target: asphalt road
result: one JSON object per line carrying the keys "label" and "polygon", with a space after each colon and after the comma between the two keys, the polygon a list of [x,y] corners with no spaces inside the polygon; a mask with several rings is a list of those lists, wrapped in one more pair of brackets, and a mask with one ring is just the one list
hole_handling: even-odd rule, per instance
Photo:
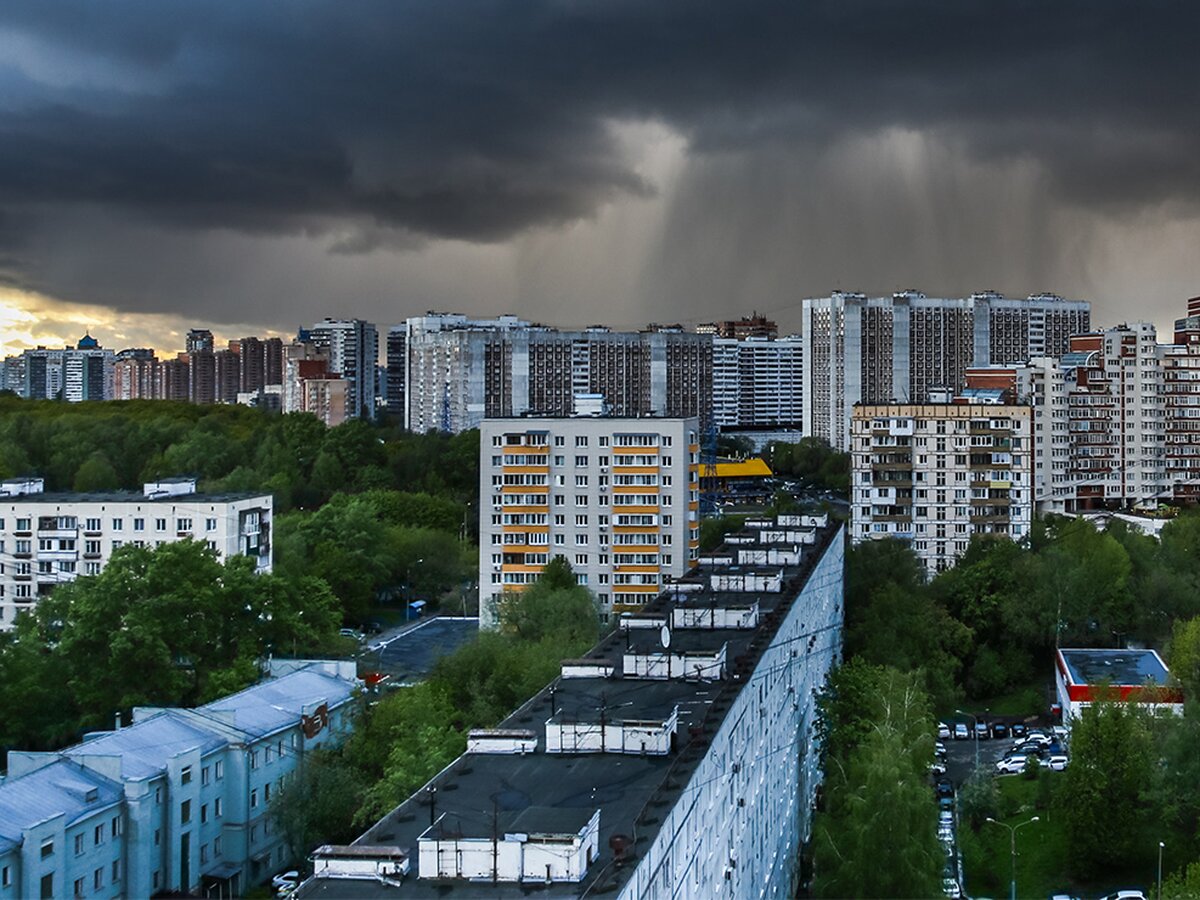
{"label": "asphalt road", "polygon": [[410,683],[424,680],[439,659],[466,644],[478,634],[479,622],[477,617],[448,617],[440,616],[421,620],[403,628],[387,632],[366,645],[362,656],[363,666],[389,674],[393,683]]}

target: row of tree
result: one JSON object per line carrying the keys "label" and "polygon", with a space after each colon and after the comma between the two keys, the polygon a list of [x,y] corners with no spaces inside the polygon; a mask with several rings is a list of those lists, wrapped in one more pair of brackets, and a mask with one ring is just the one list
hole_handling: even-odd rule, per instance
{"label": "row of tree", "polygon": [[1169,638],[1173,624],[1200,615],[1200,513],[1187,512],[1165,525],[1158,541],[1114,521],[1102,532],[1084,519],[1053,517],[1035,522],[1030,535],[1020,544],[1002,537],[976,536],[956,567],[928,580],[916,556],[899,541],[869,541],[850,549],[847,561],[846,654],[906,670],[921,667],[938,710],[951,710],[963,702],[987,699],[1049,671],[1055,644],[1080,647],[1111,646],[1134,640],[1161,647]]}
{"label": "row of tree", "polygon": [[[176,475],[197,475],[206,489],[267,491],[274,494],[276,509],[315,508],[337,493],[379,489],[432,494],[470,507],[478,490],[478,431],[456,435],[408,433],[391,423],[353,420],[329,430],[311,414],[276,415],[240,406],[141,401],[76,404],[26,400],[0,394],[0,477],[41,474],[51,490],[93,491],[140,488],[144,481]],[[474,529],[470,516],[459,516],[453,526],[456,531],[464,519]]]}

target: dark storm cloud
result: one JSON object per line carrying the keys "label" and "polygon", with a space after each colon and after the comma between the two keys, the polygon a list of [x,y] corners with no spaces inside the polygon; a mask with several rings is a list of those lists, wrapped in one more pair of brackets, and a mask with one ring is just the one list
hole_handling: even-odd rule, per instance
{"label": "dark storm cloud", "polygon": [[360,233],[335,245],[345,251],[371,248],[395,230],[405,235],[498,242],[524,230],[584,218],[613,197],[655,189],[627,167],[608,122],[657,119],[689,137],[692,153],[751,153],[768,144],[810,149],[853,134],[902,127],[935,133],[978,160],[1030,159],[1045,172],[1047,187],[1066,203],[1119,210],[1200,198],[1200,81],[1194,44],[1200,10],[1184,3],[785,2],[736,4],[684,2],[307,2],[10,2],[0,7],[0,51],[0,87],[0,206],[10,223],[32,211],[79,205],[113,207],[168,224],[307,234],[349,225]]}

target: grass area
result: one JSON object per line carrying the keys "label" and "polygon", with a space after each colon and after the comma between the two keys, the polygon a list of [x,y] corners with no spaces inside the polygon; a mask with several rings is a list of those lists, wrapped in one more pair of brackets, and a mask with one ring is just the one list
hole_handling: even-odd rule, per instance
{"label": "grass area", "polygon": [[[1041,821],[1022,827],[1017,833],[1016,881],[1018,897],[1047,897],[1059,892],[1079,897],[1099,896],[1123,888],[1140,887],[1144,890],[1153,887],[1154,863],[1153,852],[1149,849],[1145,861],[1130,872],[1106,870],[1096,879],[1076,880],[1068,876],[1069,837],[1049,794],[1061,783],[1061,773],[1049,773],[1048,790],[1037,781],[1015,776],[998,778],[1003,812],[999,821],[1014,826],[1036,815]],[[1008,897],[1012,869],[1011,842],[1009,830],[987,822],[975,833],[964,821],[957,832],[964,868],[965,892],[971,897]],[[1142,843],[1148,848],[1157,847],[1157,836],[1147,833]]]}
{"label": "grass area", "polygon": [[[1017,835],[1016,879],[1019,897],[1046,897],[1059,892],[1077,893],[1077,887],[1063,874],[1068,845],[1065,828],[1048,804],[1039,809],[1039,783],[1016,776],[998,779],[1005,815],[999,819],[1010,826],[1027,821],[1034,815],[1041,817],[1039,822],[1021,828]],[[1011,844],[1008,830],[986,822],[976,834],[964,822],[958,835],[964,866],[966,892],[973,897],[1008,897],[1011,873]]]}

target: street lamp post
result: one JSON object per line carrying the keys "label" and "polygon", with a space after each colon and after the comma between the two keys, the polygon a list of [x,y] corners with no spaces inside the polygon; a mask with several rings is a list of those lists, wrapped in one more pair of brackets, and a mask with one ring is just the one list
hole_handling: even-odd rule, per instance
{"label": "street lamp post", "polygon": [[1040,817],[1034,816],[1028,820],[1012,826],[991,817],[986,818],[987,822],[1004,827],[1010,831],[1011,867],[1010,900],[1016,900],[1017,895],[1016,884],[1016,833],[1022,827],[1040,821]]}
{"label": "street lamp post", "polygon": [[1157,893],[1156,891],[1157,900],[1161,900],[1162,896],[1162,875],[1163,853],[1165,846],[1165,842],[1161,841],[1158,844],[1158,856],[1157,879]]}

